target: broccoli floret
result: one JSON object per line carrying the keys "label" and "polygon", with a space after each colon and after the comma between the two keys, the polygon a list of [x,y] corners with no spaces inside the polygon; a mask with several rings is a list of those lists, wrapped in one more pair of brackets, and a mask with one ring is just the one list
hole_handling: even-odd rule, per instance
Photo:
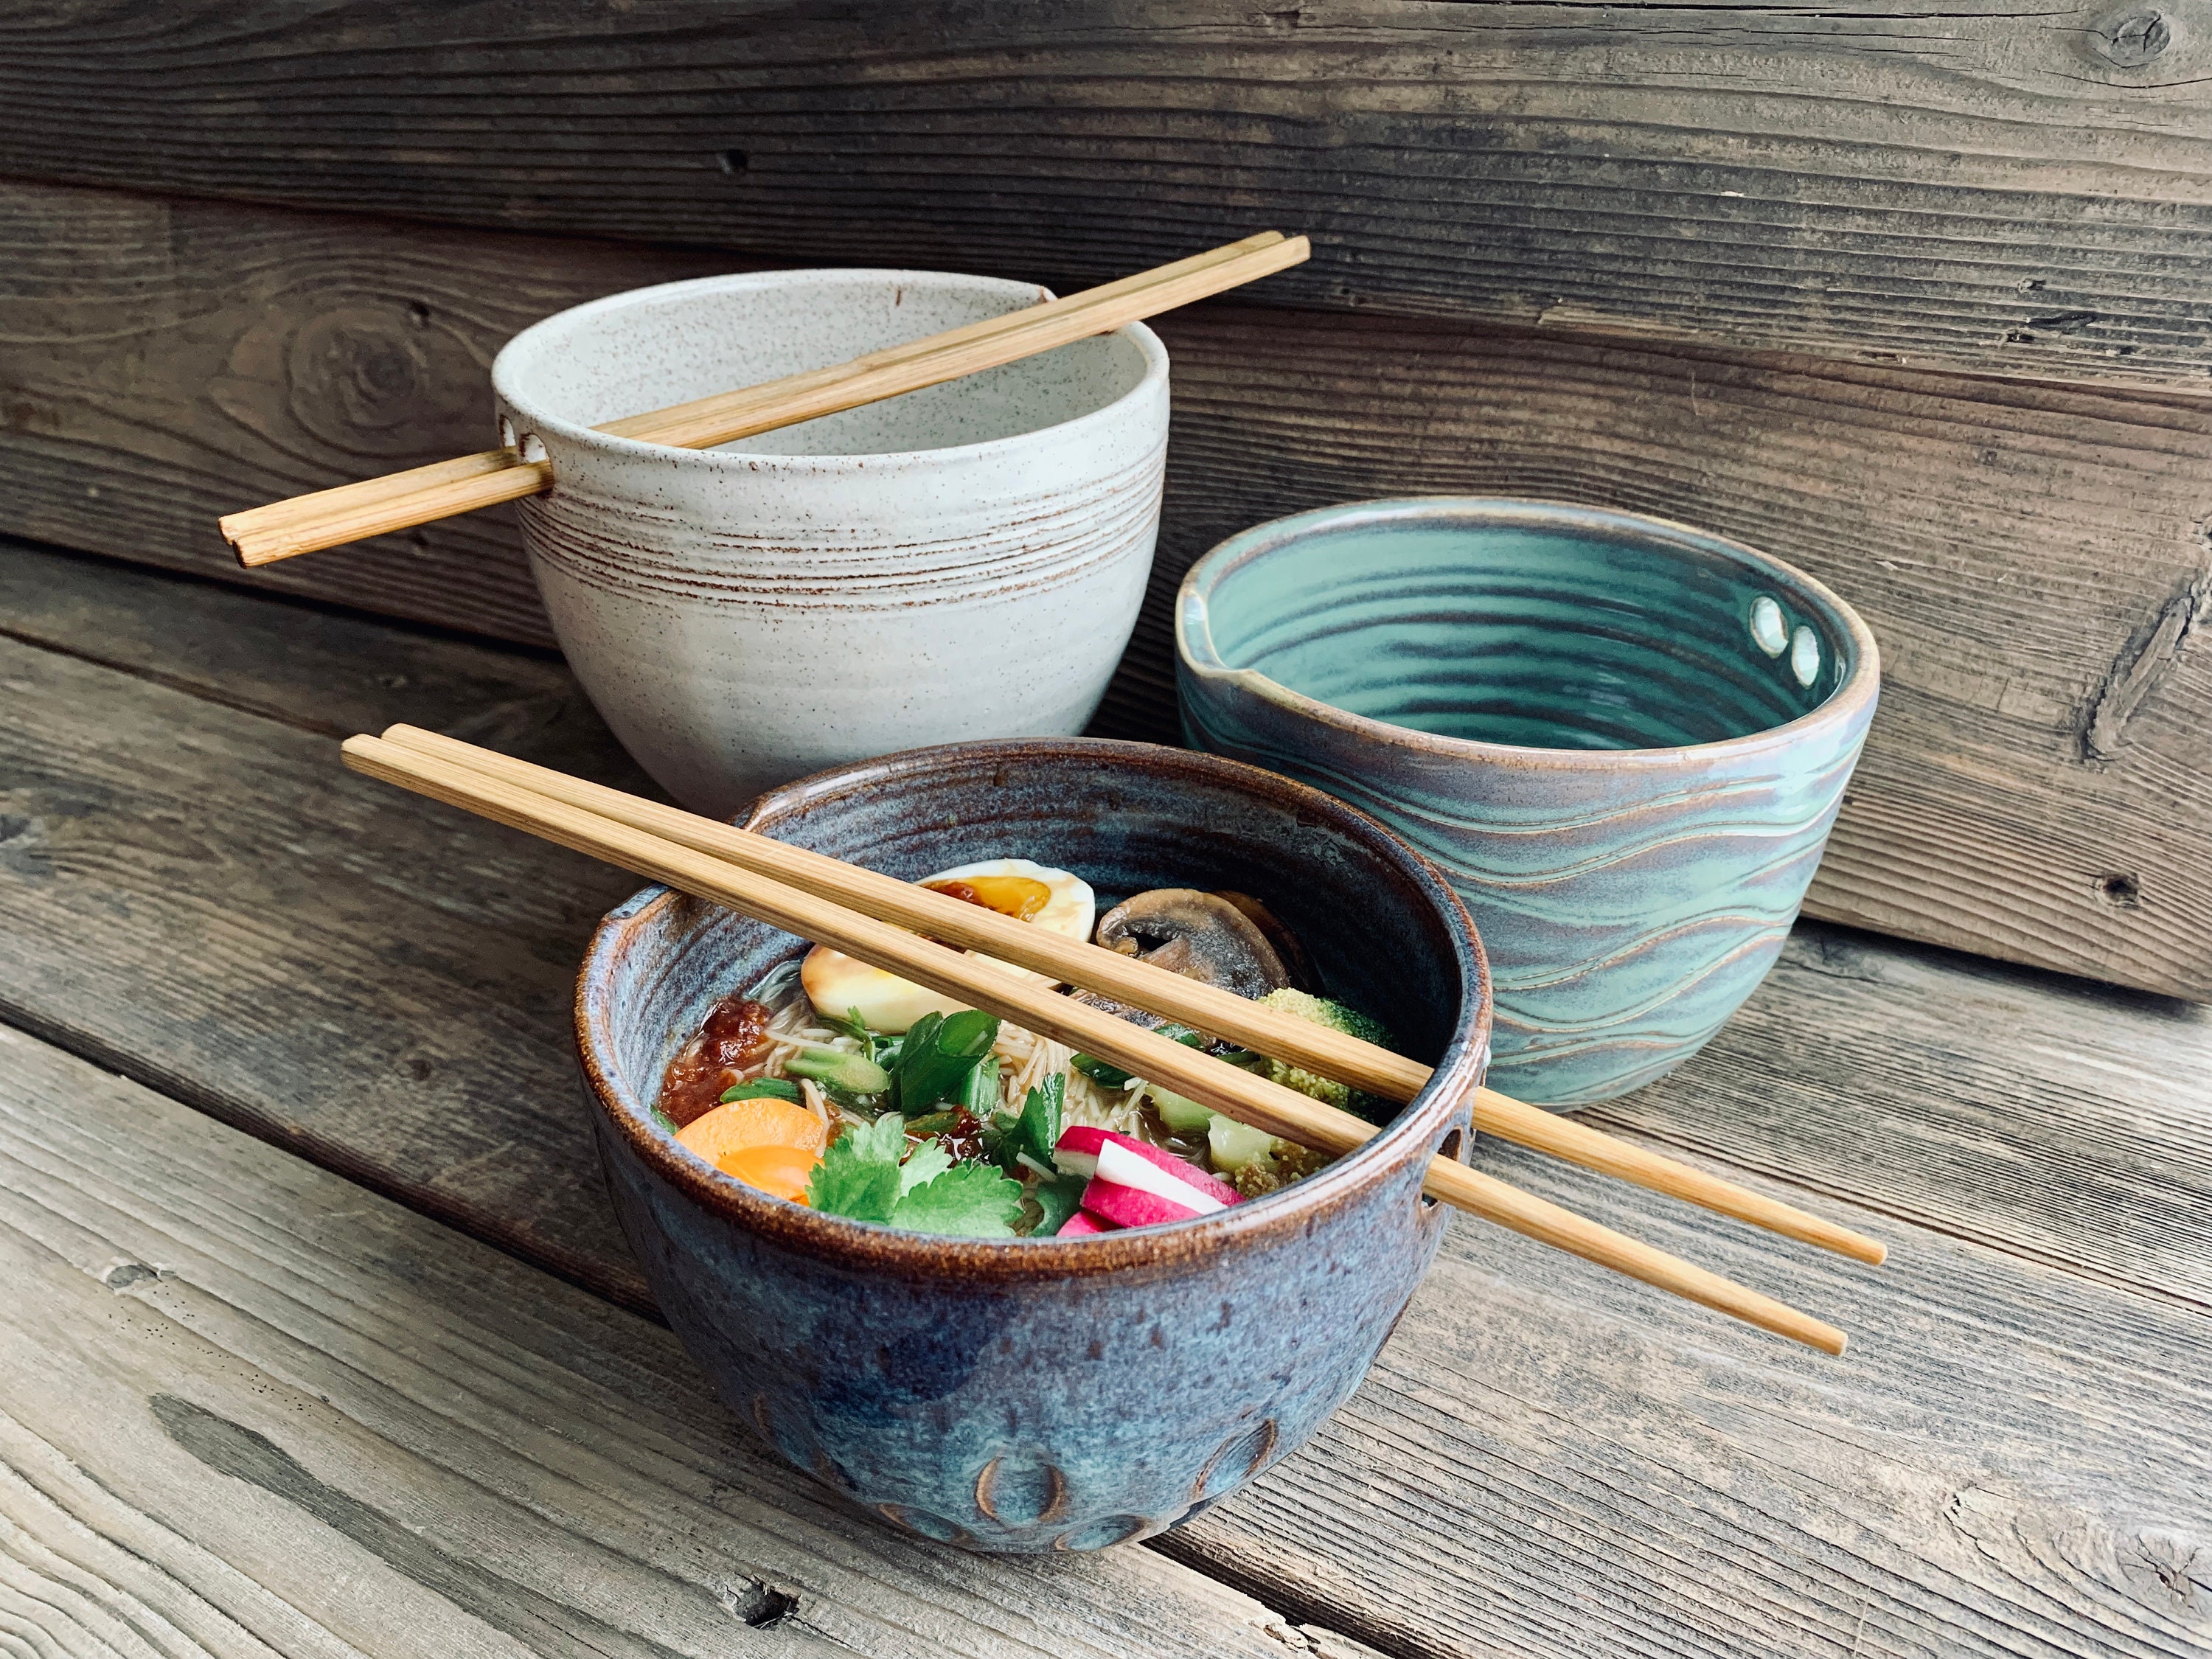
{"label": "broccoli floret", "polygon": [[[1387,1048],[1395,1048],[1395,1042],[1386,1029],[1372,1018],[1335,1001],[1287,987],[1270,992],[1259,1000],[1266,1006]],[[1386,1121],[1393,1108],[1388,1101],[1283,1061],[1270,1059],[1267,1070],[1271,1080],[1316,1100],[1378,1123]]]}

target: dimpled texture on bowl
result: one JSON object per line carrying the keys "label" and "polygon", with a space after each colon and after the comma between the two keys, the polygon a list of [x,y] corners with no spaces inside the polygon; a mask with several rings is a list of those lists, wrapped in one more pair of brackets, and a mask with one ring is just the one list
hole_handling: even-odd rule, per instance
{"label": "dimpled texture on bowl", "polygon": [[1379,817],[1444,871],[1480,927],[1496,980],[1494,1087],[1539,1103],[1561,1107],[1607,1099],[1656,1079],[1697,1052],[1757,985],[1778,954],[1818,862],[1875,708],[1879,659],[1865,625],[1826,588],[1778,561],[1723,538],[1638,516],[1551,502],[1440,499],[1328,508],[1256,527],[1211,551],[1187,575],[1177,605],[1178,684],[1187,739],[1304,780]]}
{"label": "dimpled texture on bowl", "polygon": [[984,856],[1016,855],[1074,870],[1107,900],[1166,884],[1243,889],[1279,909],[1343,995],[1389,1019],[1437,1076],[1382,1136],[1303,1184],[1196,1221],[1077,1241],[971,1242],[872,1227],[771,1200],[677,1152],[647,1104],[667,1060],[717,997],[745,988],[802,948],[791,936],[691,899],[651,889],[609,916],[595,939],[578,984],[578,1038],[602,1157],[624,1229],[669,1320],[740,1418],[787,1460],[868,1512],[921,1536],[984,1551],[1088,1551],[1150,1535],[1195,1514],[1300,1445],[1355,1388],[1432,1260],[1445,1218],[1419,1191],[1427,1158],[1468,1122],[1486,1045],[1488,1006],[1480,945],[1437,873],[1370,820],[1300,785],[1215,758],[1143,745],[1079,741],[957,745],[820,775],[765,797],[751,827],[908,879]]}
{"label": "dimpled texture on bowl", "polygon": [[503,438],[545,452],[556,483],[520,504],[525,546],[560,645],[595,706],[630,753],[686,807],[725,817],[775,782],[872,754],[964,738],[1072,734],[1090,721],[1133,628],[1152,565],[1165,454],[1169,393],[1165,352],[1142,324],[959,380],[701,452],[619,439],[590,429],[604,422],[811,369],[1038,303],[1048,292],[1030,284],[938,272],[798,270],[708,278],[615,295],[549,318],[511,340],[492,368]]}

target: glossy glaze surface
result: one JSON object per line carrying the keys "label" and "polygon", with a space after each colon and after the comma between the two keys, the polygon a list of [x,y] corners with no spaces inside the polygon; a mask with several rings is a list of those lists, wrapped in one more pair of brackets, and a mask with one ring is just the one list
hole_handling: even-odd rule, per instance
{"label": "glossy glaze surface", "polygon": [[1437,499],[1328,508],[1255,527],[1210,552],[1185,578],[1177,610],[1179,694],[1189,741],[1308,781],[1382,818],[1444,870],[1480,927],[1497,977],[1495,1086],[1539,1103],[1569,1106],[1607,1098],[1652,1080],[1696,1052],[1758,983],[1778,953],[1814,870],[1874,711],[1880,670],[1874,639],[1850,609],[1811,578],[1757,550],[1663,521],[1557,503]]}
{"label": "glossy glaze surface", "polygon": [[597,423],[849,358],[1038,302],[1049,294],[1030,284],[936,272],[796,270],[709,278],[617,295],[549,318],[511,340],[492,368],[503,438],[550,458],[556,483],[520,509],[530,562],[565,654],[607,723],[646,769],[687,807],[727,816],[765,787],[824,766],[906,747],[968,738],[1074,733],[1089,721],[1129,635],[1150,570],[1164,462],[1168,403],[1165,351],[1142,324],[962,380],[702,452],[638,442],[591,431]]}
{"label": "glossy glaze surface", "polygon": [[805,781],[763,799],[750,827],[908,878],[991,854],[1030,857],[1074,870],[1109,896],[1164,884],[1232,885],[1261,896],[1306,940],[1337,992],[1390,1019],[1437,1079],[1376,1140],[1303,1184],[1196,1221],[1079,1240],[990,1243],[902,1233],[775,1202],[679,1152],[653,1123],[647,1098],[667,1059],[716,997],[748,986],[802,948],[791,936],[662,890],[649,890],[608,916],[579,977],[576,1029],[600,1147],[623,1224],[672,1322],[744,1420],[796,1467],[892,1524],[968,1548],[1078,1552],[1149,1535],[1188,1517],[1303,1443],[1359,1381],[1434,1256],[1444,1218],[1418,1194],[1426,1158],[1467,1124],[1486,1046],[1489,1007],[1480,945],[1437,873],[1369,819],[1303,786],[1217,758],[1144,745],[1079,741],[965,744],[897,757]]}

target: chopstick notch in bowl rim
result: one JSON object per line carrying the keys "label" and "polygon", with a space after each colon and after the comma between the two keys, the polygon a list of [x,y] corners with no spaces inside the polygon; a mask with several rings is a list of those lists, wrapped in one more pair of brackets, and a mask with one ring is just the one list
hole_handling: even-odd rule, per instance
{"label": "chopstick notch in bowl rim", "polygon": [[[1375,1125],[1006,971],[996,963],[659,835],[477,769],[386,738],[359,735],[343,744],[347,767],[547,839],[852,955],[1164,1085],[1228,1115],[1283,1138],[1341,1156],[1380,1133]],[[1456,1162],[1432,1157],[1423,1186],[1428,1195],[1587,1260],[1833,1356],[1845,1351],[1844,1333],[1784,1304]]]}

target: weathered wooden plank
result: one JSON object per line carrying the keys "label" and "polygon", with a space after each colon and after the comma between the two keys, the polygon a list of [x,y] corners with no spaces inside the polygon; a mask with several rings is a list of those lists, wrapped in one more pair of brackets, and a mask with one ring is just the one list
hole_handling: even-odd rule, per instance
{"label": "weathered wooden plank", "polygon": [[[106,191],[59,191],[8,184],[0,191],[0,441],[8,459],[0,495],[11,530],[61,544],[242,580],[214,522],[225,511],[495,444],[487,370],[499,344],[538,318],[610,291],[744,267],[732,257],[567,241],[556,245],[366,219],[305,216]],[[507,508],[502,507],[255,574],[258,585],[544,645],[553,643]]]}
{"label": "weathered wooden plank", "polygon": [[1288,1655],[1310,1644],[1261,1604],[1142,1549],[1073,1562],[988,1559],[905,1540],[813,1487],[750,1444],[668,1333],[143,1089],[1,1027],[0,1035],[0,1624],[31,1650],[216,1653],[682,1655]]}
{"label": "weathered wooden plank", "polygon": [[2212,1010],[2037,972],[1883,946],[1863,935],[1801,927],[1766,985],[1686,1072],[1595,1111],[1600,1126],[1690,1147],[1898,1216],[1944,1233],[2212,1313]]}
{"label": "weathered wooden plank", "polygon": [[[2212,460],[2212,403],[1644,345],[1614,345],[1390,319],[1207,307],[1161,322],[1175,358],[1176,411],[1154,590],[1098,729],[1167,740],[1174,735],[1169,598],[1191,558],[1249,523],[1332,501],[1425,491],[1551,495],[1643,509],[1736,534],[1803,563],[1864,607],[1887,650],[1887,702],[1812,903],[1816,915],[2185,996],[2212,996],[2212,680],[2197,624],[2212,597],[2198,483]],[[0,270],[0,314],[39,341],[0,365],[0,498],[13,525],[61,543],[236,577],[212,519],[241,503],[478,446],[484,364],[508,330],[589,292],[696,272],[699,256],[441,229],[77,190],[0,187],[0,245],[46,252]],[[368,606],[543,642],[546,629],[506,522],[462,518],[403,538],[269,567],[261,580]]]}
{"label": "weathered wooden plank", "polygon": [[[406,640],[392,626],[355,623],[354,650],[322,652],[297,611],[256,599],[259,626],[244,626],[240,594],[182,586],[183,638],[230,641],[149,680],[79,656],[0,640],[0,687],[9,697],[0,748],[0,1016],[434,1214],[481,1227],[494,1242],[636,1308],[651,1303],[607,1209],[575,1083],[568,1026],[574,969],[598,917],[639,884],[591,860],[449,823],[429,835],[406,801],[340,770],[332,728],[477,708],[491,726],[526,734],[547,708],[557,716],[538,729],[549,758],[587,772],[612,750],[595,725],[546,697],[552,665],[454,641]],[[248,638],[270,647],[270,675],[242,684],[222,678],[222,657]],[[228,601],[233,623],[212,623],[191,601]],[[575,723],[599,735],[571,743]]]}
{"label": "weathered wooden plank", "polygon": [[1878,1273],[1795,1258],[1626,1192],[1563,1178],[1533,1158],[1492,1149],[1484,1162],[1498,1173],[1837,1318],[1855,1334],[1850,1354],[1827,1365],[1680,1319],[1601,1273],[1456,1217],[1444,1255],[1360,1390],[1310,1448],[1164,1547],[1245,1585],[1310,1579],[1340,1626],[1386,1649],[1448,1637],[1450,1651],[1640,1659],[1659,1655],[1919,1656],[2197,1655],[2212,1646],[2212,1328],[2201,1310],[2212,1275],[2197,1256],[2198,1306],[2186,1311],[1910,1228],[1885,1229],[1893,1255]]}
{"label": "weathered wooden plank", "polygon": [[339,738],[404,718],[639,793],[665,797],[608,732],[563,663],[553,653],[497,647],[430,630],[397,626],[286,599],[244,596],[231,587],[104,560],[58,553],[0,536],[0,635],[322,737]]}
{"label": "weathered wooden plank", "polygon": [[1872,0],[1817,10],[1734,3],[1632,7],[1377,0],[1258,11],[1227,0],[1103,0],[1012,9],[947,0],[890,11],[819,4],[654,0],[580,20],[546,9],[408,3],[370,10],[258,3],[175,9],[149,30],[125,0],[73,0],[0,25],[0,169],[29,176],[733,248],[763,258],[1001,268],[1060,283],[1123,271],[1269,223],[1316,234],[1313,268],[1276,285],[1282,300],[1908,358],[2006,374],[2114,376],[2201,388],[2212,349],[2212,287],[2197,249],[2211,221],[2212,143],[2198,90],[2212,41],[2203,5],[2068,4],[2032,13],[1982,0],[1928,14]]}
{"label": "weathered wooden plank", "polygon": [[[1848,1324],[1854,1354],[1830,1366],[1484,1229],[1462,1226],[1371,1383],[1305,1456],[1170,1546],[1288,1613],[1403,1653],[2095,1653],[2193,1652],[2207,1641],[2206,1387],[2204,1309],[2212,1306],[2212,1101],[2203,1078],[2212,1017],[2169,1004],[1809,927],[1735,1029],[1668,1084],[1613,1110],[1627,1127],[1724,1168],[1780,1174],[1893,1243],[1892,1267],[1869,1274],[1492,1147],[1491,1168]],[[0,996],[41,1030],[613,1294],[641,1295],[613,1237],[568,1088],[560,994],[590,919],[555,902],[584,872],[564,855],[337,775],[311,702],[320,683],[357,719],[389,628],[333,620],[328,674],[275,651],[269,675],[179,651],[158,684],[21,642],[0,649],[16,722],[0,730],[0,808],[16,834],[0,846]],[[483,683],[498,653],[433,639],[406,659],[424,684]],[[280,606],[204,587],[239,620],[179,632],[246,634]],[[436,1063],[418,1081],[386,1060],[397,1031]],[[431,867],[463,872],[432,904],[410,890]],[[293,725],[242,712],[291,699]],[[242,1018],[252,1046],[210,1039]],[[260,865],[219,849],[276,846]]]}

